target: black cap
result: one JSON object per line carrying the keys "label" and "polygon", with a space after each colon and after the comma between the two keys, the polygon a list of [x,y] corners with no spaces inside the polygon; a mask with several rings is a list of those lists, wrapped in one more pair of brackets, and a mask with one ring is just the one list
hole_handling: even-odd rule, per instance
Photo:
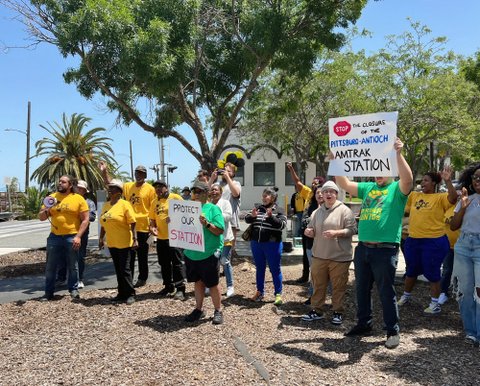
{"label": "black cap", "polygon": [[164,186],[167,187],[167,185],[165,181],[161,180],[158,180],[154,182],[153,185],[154,187],[158,185]]}
{"label": "black cap", "polygon": [[135,169],[135,171],[140,171],[146,174],[147,174],[147,170],[145,166],[141,165],[138,165]]}
{"label": "black cap", "polygon": [[187,186],[185,186],[182,190],[181,192],[185,192],[186,191],[190,192],[190,188]]}
{"label": "black cap", "polygon": [[191,189],[199,189],[204,191],[208,191],[209,189],[209,188],[208,184],[202,181],[199,181],[198,179],[194,181],[194,184],[193,184]]}

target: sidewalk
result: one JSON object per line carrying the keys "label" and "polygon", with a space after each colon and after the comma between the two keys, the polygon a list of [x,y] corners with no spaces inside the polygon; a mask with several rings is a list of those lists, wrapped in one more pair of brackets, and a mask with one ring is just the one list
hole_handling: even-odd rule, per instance
{"label": "sidewalk", "polygon": [[[44,273],[39,275],[23,276],[7,279],[2,279],[0,283],[0,304],[16,301],[22,301],[43,296],[45,279]],[[105,259],[86,266],[84,282],[85,286],[84,290],[99,289],[115,289],[117,285],[113,264],[110,259]],[[302,256],[302,247],[293,248],[292,252],[282,254],[283,265],[298,265],[298,273],[301,274]],[[162,283],[160,268],[157,261],[156,253],[149,253],[149,283]],[[248,226],[243,222],[241,222],[241,230],[237,236],[236,249],[238,255],[244,257],[252,257],[250,243],[245,241],[240,237],[243,230]],[[403,276],[405,269],[405,265],[403,256],[400,251],[397,276]],[[95,251],[98,244],[98,240],[96,236],[89,239],[89,251]],[[55,294],[64,295],[68,294],[66,286],[62,286]],[[356,234],[353,240],[354,248],[358,241]],[[290,237],[286,241],[293,241]],[[353,270],[353,262],[350,268]]]}

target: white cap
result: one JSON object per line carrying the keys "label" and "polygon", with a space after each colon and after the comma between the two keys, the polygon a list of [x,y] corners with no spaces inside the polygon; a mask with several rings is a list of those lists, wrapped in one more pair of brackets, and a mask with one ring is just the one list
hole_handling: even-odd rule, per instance
{"label": "white cap", "polygon": [[321,192],[323,193],[324,191],[328,189],[332,189],[336,191],[338,194],[339,190],[339,189],[337,185],[332,181],[326,181],[321,188]]}

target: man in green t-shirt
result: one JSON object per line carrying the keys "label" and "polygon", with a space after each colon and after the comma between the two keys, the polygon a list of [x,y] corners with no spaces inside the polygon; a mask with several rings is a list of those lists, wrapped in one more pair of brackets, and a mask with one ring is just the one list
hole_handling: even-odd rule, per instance
{"label": "man in green t-shirt", "polygon": [[195,283],[195,289],[196,308],[184,319],[188,322],[194,322],[205,316],[203,309],[203,303],[205,295],[205,289],[209,288],[212,301],[215,309],[212,324],[223,324],[223,315],[221,309],[221,296],[219,286],[219,260],[223,246],[223,241],[224,221],[222,211],[217,205],[207,202],[209,186],[206,182],[196,180],[191,189],[191,200],[202,202],[202,212],[199,219],[203,227],[203,237],[205,245],[205,251],[203,252],[184,249],[187,281]]}
{"label": "man in green t-shirt", "polygon": [[394,145],[397,155],[398,172],[400,177],[398,181],[394,181],[389,177],[376,177],[374,182],[363,182],[357,183],[349,180],[344,176],[336,177],[336,184],[352,195],[362,199],[362,207],[360,215],[358,236],[359,242],[355,250],[354,259],[357,305],[357,324],[345,336],[358,336],[370,334],[372,327],[371,288],[376,281],[383,310],[383,317],[387,333],[387,340],[385,344],[387,348],[396,348],[399,344],[398,310],[394,282],[397,264],[403,214],[408,195],[412,188],[413,178],[411,169],[401,153],[403,142],[397,138]]}

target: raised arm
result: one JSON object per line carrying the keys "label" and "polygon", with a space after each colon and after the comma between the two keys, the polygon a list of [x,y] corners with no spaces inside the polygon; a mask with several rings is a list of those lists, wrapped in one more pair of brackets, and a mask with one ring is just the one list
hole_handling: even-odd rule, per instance
{"label": "raised arm", "polygon": [[453,173],[453,171],[452,167],[447,165],[447,167],[446,165],[441,173],[442,178],[444,181],[447,187],[448,191],[448,199],[451,204],[455,204],[457,202],[458,196],[457,192],[452,182],[451,177]]}
{"label": "raised arm", "polygon": [[413,175],[410,167],[405,159],[401,153],[404,145],[402,141],[397,137],[395,141],[394,148],[397,153],[397,164],[399,176],[400,177],[399,182],[399,188],[403,194],[408,195],[412,189],[413,185]]}
{"label": "raised arm", "polygon": [[110,183],[111,179],[110,175],[108,174],[108,170],[107,165],[104,161],[100,161],[98,165],[99,168],[101,172],[103,179],[105,185],[108,185]]}
{"label": "raised arm", "polygon": [[290,173],[298,192],[300,192],[302,189],[304,185],[300,180],[291,162],[287,162],[287,168],[288,168]]}

